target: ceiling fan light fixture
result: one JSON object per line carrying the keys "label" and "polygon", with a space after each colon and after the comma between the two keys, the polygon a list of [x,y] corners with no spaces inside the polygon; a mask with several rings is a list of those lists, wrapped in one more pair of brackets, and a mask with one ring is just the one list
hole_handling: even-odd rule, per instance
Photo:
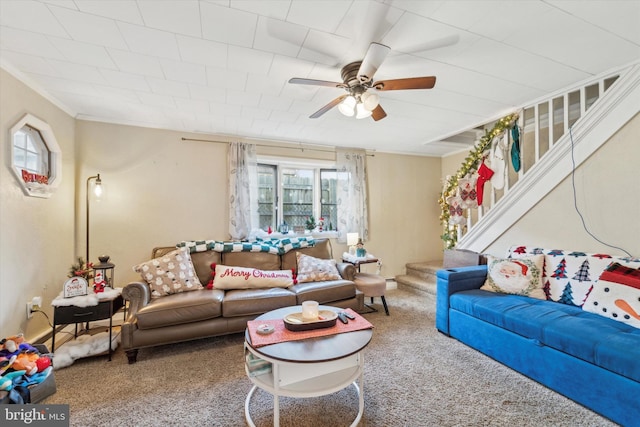
{"label": "ceiling fan light fixture", "polygon": [[356,107],[356,119],[361,119],[369,117],[372,115],[372,111],[368,110],[364,104],[362,103],[358,103]]}
{"label": "ceiling fan light fixture", "polygon": [[379,97],[377,94],[373,93],[366,92],[362,94],[361,99],[363,105],[365,109],[371,112],[372,111],[378,106],[379,102]]}
{"label": "ceiling fan light fixture", "polygon": [[356,99],[352,96],[347,96],[338,106],[338,108],[341,113],[346,116],[351,117],[354,115],[355,111],[356,103]]}

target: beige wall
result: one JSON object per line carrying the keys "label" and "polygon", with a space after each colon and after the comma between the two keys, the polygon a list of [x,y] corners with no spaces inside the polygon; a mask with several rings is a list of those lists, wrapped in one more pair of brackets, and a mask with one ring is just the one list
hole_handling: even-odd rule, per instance
{"label": "beige wall", "polygon": [[[637,140],[640,133],[640,115],[636,115],[584,163],[576,169],[575,180],[578,206],[583,215],[589,231],[604,242],[624,249],[636,257],[640,257],[640,199],[637,197],[640,178],[638,163],[640,156],[640,145]],[[485,251],[495,255],[503,255],[510,246],[515,244],[532,245],[546,248],[550,247],[596,253],[625,254],[619,249],[611,248],[598,242],[586,233],[579,217],[574,208],[572,181],[570,176],[564,180],[511,228]]]}
{"label": "beige wall", "polygon": [[[50,302],[62,289],[68,270],[74,259],[75,151],[74,136],[74,119],[24,85],[4,70],[0,68],[0,158],[2,162],[0,175],[0,338],[22,332],[29,338],[49,329],[43,315],[37,314],[29,321],[26,316],[26,304],[33,296],[43,296],[43,310],[51,316],[52,312]],[[62,151],[62,181],[56,192],[48,199],[25,196],[11,171],[10,150],[10,128],[26,113],[30,113],[50,124]]]}
{"label": "beige wall", "polygon": [[[103,253],[111,255],[118,284],[139,278],[131,269],[133,265],[147,259],[153,246],[170,245],[189,239],[228,239],[226,144],[181,141],[182,137],[221,139],[214,137],[78,120],[76,130],[76,138],[79,147],[78,170],[82,182],[78,190],[82,201],[78,207],[79,226],[77,240],[78,247],[84,248],[84,198],[86,177],[100,172],[105,188],[105,197],[99,202],[91,204],[91,258]],[[436,202],[439,190],[440,160],[435,158],[395,155],[378,153],[367,158],[370,206],[370,241],[365,244],[368,251],[384,260],[382,272],[387,278],[404,273],[405,262],[441,258],[441,248],[437,225],[438,209]],[[285,156],[302,157],[298,150],[258,147],[259,154],[279,154]],[[347,247],[333,240],[334,256],[337,260]],[[327,159],[327,153],[307,151],[303,157]],[[375,265],[367,265],[362,270],[375,271]]]}

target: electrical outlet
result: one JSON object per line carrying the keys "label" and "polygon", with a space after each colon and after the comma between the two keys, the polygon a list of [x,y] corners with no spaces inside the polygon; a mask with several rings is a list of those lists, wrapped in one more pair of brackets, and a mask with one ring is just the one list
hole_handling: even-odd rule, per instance
{"label": "electrical outlet", "polygon": [[27,303],[27,318],[30,319],[34,316],[33,315],[34,310],[40,310],[40,309],[42,302],[42,297],[38,296],[37,297],[33,297],[31,301]]}

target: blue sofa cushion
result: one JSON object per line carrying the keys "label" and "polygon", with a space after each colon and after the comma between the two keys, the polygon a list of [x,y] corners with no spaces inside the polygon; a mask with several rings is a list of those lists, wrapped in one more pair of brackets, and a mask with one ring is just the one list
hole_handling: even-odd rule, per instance
{"label": "blue sofa cushion", "polygon": [[516,295],[499,294],[477,289],[454,293],[450,298],[450,309],[462,312],[583,360],[640,382],[640,329],[585,311],[578,307]]}

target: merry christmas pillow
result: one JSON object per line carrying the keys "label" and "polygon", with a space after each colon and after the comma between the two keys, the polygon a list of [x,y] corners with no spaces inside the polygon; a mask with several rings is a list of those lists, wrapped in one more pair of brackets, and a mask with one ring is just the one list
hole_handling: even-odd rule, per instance
{"label": "merry christmas pillow", "polygon": [[251,268],[220,265],[215,265],[215,277],[213,283],[213,288],[226,290],[233,289],[244,289],[271,288],[275,287],[286,288],[294,284],[294,278],[292,270],[276,270],[270,271]]}
{"label": "merry christmas pillow", "polygon": [[489,255],[487,263],[488,272],[486,281],[481,289],[493,292],[522,295],[540,299],[546,299],[542,286],[541,274],[545,257],[541,255],[511,259],[496,258]]}
{"label": "merry christmas pillow", "polygon": [[618,263],[613,263],[606,268],[588,295],[583,306],[583,310],[587,311],[625,323],[640,329],[640,269],[636,269],[623,266]]}
{"label": "merry christmas pillow", "polygon": [[189,252],[188,248],[181,248],[170,252],[162,256],[133,267],[133,270],[141,274],[142,279],[148,283],[153,297],[158,297],[183,292],[201,289],[203,288],[196,274]]}
{"label": "merry christmas pillow", "polygon": [[337,269],[335,260],[331,259],[321,259],[317,258],[297,252],[297,279],[298,283],[337,280],[342,279]]}

